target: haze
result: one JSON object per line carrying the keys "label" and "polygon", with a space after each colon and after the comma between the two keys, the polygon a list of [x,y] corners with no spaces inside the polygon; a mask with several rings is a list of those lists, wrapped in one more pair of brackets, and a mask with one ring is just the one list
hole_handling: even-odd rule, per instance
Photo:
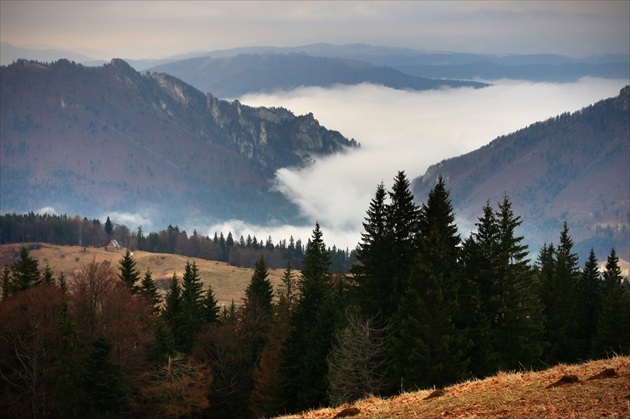
{"label": "haze", "polygon": [[584,56],[608,53],[629,53],[630,1],[327,1],[194,1],[140,1],[134,2],[112,1],[85,2],[69,1],[4,1],[0,3],[0,41],[24,47],[53,48],[83,53],[97,59],[126,58],[159,58],[184,53],[254,45],[293,46],[322,42],[338,44],[359,43],[405,47],[415,49],[501,54],[554,53],[572,56]]}

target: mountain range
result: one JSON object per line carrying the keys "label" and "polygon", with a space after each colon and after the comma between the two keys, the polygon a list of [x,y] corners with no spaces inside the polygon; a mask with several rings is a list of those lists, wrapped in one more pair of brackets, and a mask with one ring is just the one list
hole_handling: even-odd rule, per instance
{"label": "mountain range", "polygon": [[180,80],[166,74],[140,74],[124,61],[116,59],[101,67],[86,67],[63,59],[50,64],[21,60],[0,69],[1,89],[1,179],[0,212],[23,212],[50,206],[61,212],[95,215],[114,211],[146,214],[165,225],[185,214],[193,221],[196,216],[208,220],[239,218],[255,222],[297,222],[297,208],[273,188],[274,172],[281,167],[308,165],[318,156],[341,152],[360,145],[337,132],[325,129],[311,114],[297,116],[282,108],[253,108],[236,101],[228,102],[201,92]]}
{"label": "mountain range", "polygon": [[[301,218],[297,206],[274,188],[275,172],[284,167],[305,167],[318,158],[361,146],[354,140],[321,126],[311,113],[297,116],[283,108],[251,107],[201,91],[179,79],[164,73],[138,72],[123,60],[116,59],[102,66],[88,67],[65,60],[49,63],[21,60],[0,68],[0,115],[1,119],[0,212],[25,212],[51,206],[59,213],[80,214],[92,217],[115,212],[141,214],[159,226],[180,222],[184,216],[188,225],[203,225],[228,219],[240,219],[251,224],[312,222]],[[555,242],[565,219],[582,256],[592,246],[605,255],[613,245],[623,258],[630,253],[628,235],[630,215],[630,103],[628,86],[616,97],[599,102],[572,114],[563,114],[498,138],[474,152],[437,163],[412,183],[415,197],[425,197],[438,176],[445,176],[458,218],[472,225],[488,200],[493,207],[507,192],[513,203],[515,212],[523,217],[526,236],[530,243]]]}
{"label": "mountain range", "polygon": [[471,223],[482,214],[482,208],[487,202],[496,209],[505,194],[509,195],[515,213],[523,218],[523,230],[530,243],[557,243],[562,224],[566,221],[578,252],[585,258],[592,247],[598,255],[607,255],[614,246],[619,256],[627,259],[630,254],[630,85],[622,89],[617,97],[603,100],[572,114],[566,113],[532,125],[511,134],[497,138],[487,145],[467,154],[442,161],[428,168],[423,176],[412,181],[415,196],[426,196],[441,175],[447,181],[453,206],[458,217]]}

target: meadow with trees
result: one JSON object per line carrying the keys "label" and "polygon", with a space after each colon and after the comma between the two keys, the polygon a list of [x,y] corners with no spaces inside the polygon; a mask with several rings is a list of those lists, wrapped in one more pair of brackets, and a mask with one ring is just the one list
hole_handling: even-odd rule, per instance
{"label": "meadow with trees", "polygon": [[[557,242],[544,245],[533,260],[518,231],[521,222],[507,195],[493,207],[489,201],[480,211],[475,230],[467,237],[460,236],[446,185],[440,177],[421,206],[415,203],[406,174],[400,171],[390,190],[379,184],[366,212],[361,240],[348,273],[332,268],[334,252],[325,245],[324,233],[317,222],[296,267],[292,258],[284,258],[285,271],[281,287],[274,290],[268,278],[269,253],[257,252],[252,276],[243,300],[219,309],[212,288],[203,288],[194,262],[187,261],[181,278],[174,273],[164,299],[158,293],[150,271],[140,272],[129,250],[116,266],[93,261],[75,273],[55,273],[47,266],[42,268],[24,247],[16,261],[2,269],[0,311],[0,414],[4,417],[181,417],[200,416],[218,418],[265,417],[329,405],[338,405],[371,395],[388,396],[417,389],[438,388],[472,377],[486,377],[500,371],[543,368],[554,364],[630,353],[630,291],[613,248],[608,255],[604,270],[600,271],[594,251],[581,266],[566,222]],[[62,227],[50,234],[86,237],[108,233],[97,222],[78,219],[84,230],[65,233]],[[152,241],[139,231],[135,238],[138,249]]]}

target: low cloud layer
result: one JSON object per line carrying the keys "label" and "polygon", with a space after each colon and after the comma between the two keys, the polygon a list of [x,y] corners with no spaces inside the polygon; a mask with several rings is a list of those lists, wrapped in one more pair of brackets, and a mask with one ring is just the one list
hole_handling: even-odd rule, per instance
{"label": "low cloud layer", "polygon": [[[363,218],[378,184],[382,181],[387,189],[391,188],[393,179],[399,170],[404,170],[410,180],[423,174],[430,164],[475,150],[501,135],[508,134],[532,124],[566,112],[573,112],[606,98],[616,96],[627,81],[584,78],[575,83],[558,84],[511,81],[493,81],[494,86],[484,89],[453,89],[419,92],[400,91],[372,85],[342,86],[330,89],[318,88],[302,88],[292,91],[261,95],[248,95],[240,98],[242,103],[253,106],[283,106],[297,114],[313,113],[321,124],[361,143],[361,149],[342,155],[318,159],[314,165],[303,169],[283,168],[276,173],[277,188],[297,204],[305,217],[312,220],[312,225],[303,227],[283,226],[249,226],[235,219],[209,228],[211,236],[216,231],[231,231],[236,238],[249,234],[265,239],[269,235],[278,240],[292,236],[306,242],[316,221],[320,222],[327,245],[353,249],[359,241]],[[462,225],[462,232],[468,229]]]}

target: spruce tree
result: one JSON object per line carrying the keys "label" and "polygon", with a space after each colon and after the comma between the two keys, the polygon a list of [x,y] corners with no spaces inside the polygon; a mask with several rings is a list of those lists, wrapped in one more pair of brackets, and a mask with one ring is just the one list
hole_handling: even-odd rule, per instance
{"label": "spruce tree", "polygon": [[113,232],[113,225],[108,215],[104,227],[105,231],[109,238],[111,236]]}
{"label": "spruce tree", "polygon": [[68,418],[74,418],[79,417],[80,407],[76,395],[80,393],[80,364],[78,359],[79,351],[76,325],[74,324],[67,300],[64,298],[61,309],[61,317],[59,327],[59,334],[60,338],[56,353],[56,359],[53,371],[53,383],[54,387],[53,400],[54,409],[59,417]]}
{"label": "spruce tree", "polygon": [[9,296],[13,293],[14,289],[14,285],[11,272],[9,266],[5,265],[2,271],[2,276],[0,280],[2,288],[2,302],[9,298]]}
{"label": "spruce tree", "polygon": [[188,261],[186,265],[182,281],[181,305],[182,309],[182,327],[180,331],[179,340],[180,349],[187,354],[192,347],[193,342],[203,323],[204,319],[204,305],[203,286],[200,279],[196,262],[191,263]]}
{"label": "spruce tree", "polygon": [[420,228],[419,222],[420,218],[420,210],[414,202],[414,197],[410,190],[410,183],[403,171],[399,171],[394,180],[394,184],[390,193],[390,202],[387,208],[387,230],[390,235],[388,243],[391,247],[387,255],[389,259],[388,265],[391,270],[390,276],[392,281],[389,306],[384,309],[384,315],[396,313],[401,299],[406,290],[410,269],[416,256],[418,248],[417,238]]}
{"label": "spruce tree", "polygon": [[254,267],[254,272],[248,285],[245,291],[245,295],[244,308],[247,309],[255,305],[261,310],[261,314],[267,317],[271,316],[273,293],[273,289],[271,283],[268,278],[268,269],[263,256],[260,256]]}
{"label": "spruce tree", "polygon": [[357,305],[362,308],[364,315],[371,318],[377,315],[385,319],[389,319],[394,311],[393,301],[395,300],[392,275],[394,269],[392,265],[392,237],[388,229],[386,197],[387,193],[383,184],[382,182],[377,187],[375,196],[370,203],[363,225],[364,231],[361,235],[361,242],[357,250],[357,263],[350,268],[356,285],[354,299]]}
{"label": "spruce tree", "polygon": [[452,207],[443,179],[439,177],[437,185],[430,191],[426,204],[422,205],[419,221],[419,234],[416,238],[419,250],[410,272],[400,308],[395,317],[393,336],[393,347],[394,355],[392,369],[395,381],[402,381],[402,387],[410,389],[419,387],[441,386],[463,378],[468,363],[466,352],[470,346],[463,332],[456,324],[460,275],[458,261],[458,247],[460,243]]}
{"label": "spruce tree", "polygon": [[165,297],[165,302],[161,316],[168,327],[169,330],[173,337],[174,343],[177,349],[181,350],[181,343],[182,339],[181,335],[183,322],[183,315],[181,289],[178,277],[174,271],[169,288]]}
{"label": "spruce tree", "polygon": [[578,314],[578,338],[580,346],[579,354],[580,358],[586,358],[590,354],[593,338],[597,329],[598,317],[601,306],[602,290],[602,282],[596,257],[593,249],[591,249],[588,256],[578,282],[578,296],[579,300],[577,305],[579,309]]}
{"label": "spruce tree", "polygon": [[516,230],[522,223],[520,216],[515,216],[512,210],[511,203],[506,195],[500,204],[497,214],[499,230],[499,245],[498,264],[495,271],[496,278],[494,298],[497,303],[490,315],[495,316],[492,328],[496,336],[494,340],[498,354],[499,368],[503,370],[511,370],[524,366],[531,365],[538,360],[542,352],[543,346],[541,342],[543,330],[542,306],[538,298],[537,287],[533,273],[529,266],[527,245],[522,244],[523,236],[516,236]]}
{"label": "spruce tree", "polygon": [[206,292],[203,305],[204,319],[206,323],[217,323],[219,320],[219,311],[218,302],[214,294],[211,284],[208,284],[208,288]]}
{"label": "spruce tree", "polygon": [[103,338],[98,338],[93,341],[90,355],[86,364],[82,382],[82,387],[87,397],[87,416],[97,418],[118,417],[122,416],[126,409],[129,398],[129,393],[124,381],[122,373],[119,366],[113,363],[110,356],[112,346],[110,342]]}
{"label": "spruce tree", "polygon": [[543,304],[545,323],[545,331],[544,340],[549,343],[543,355],[544,360],[549,363],[572,362],[577,360],[579,344],[578,339],[577,306],[577,284],[579,277],[578,255],[573,252],[573,242],[569,234],[568,223],[564,222],[560,237],[560,242],[555,249],[552,265],[551,274],[540,279],[540,298]]}
{"label": "spruce tree", "polygon": [[155,314],[159,313],[160,308],[161,298],[157,287],[152,277],[152,273],[148,267],[141,282],[141,285],[139,289],[139,292],[142,297],[146,299],[152,310]]}
{"label": "spruce tree", "polygon": [[23,291],[41,282],[37,259],[31,257],[28,251],[25,247],[22,247],[18,260],[11,266],[12,276],[13,280],[12,282],[14,291]]}
{"label": "spruce tree", "polygon": [[302,280],[300,284],[300,297],[291,316],[289,334],[283,350],[280,370],[282,377],[279,387],[279,397],[286,410],[292,412],[317,406],[325,402],[327,395],[327,373],[326,356],[331,346],[336,323],[335,310],[339,310],[339,305],[330,283],[330,274],[328,270],[330,258],[325,246],[319,224],[317,222],[313,234],[306,247],[302,271]]}
{"label": "spruce tree", "polygon": [[630,352],[630,297],[622,285],[622,276],[618,258],[613,248],[608,256],[605,269],[603,273],[603,290],[601,308],[598,318],[597,327],[592,346],[592,354],[596,357],[605,357],[614,354],[626,354]]}
{"label": "spruce tree", "polygon": [[136,290],[135,285],[140,279],[140,272],[137,268],[137,264],[131,253],[132,252],[127,248],[122,258],[119,262],[118,267],[119,271],[118,276],[120,279],[129,289],[133,294]]}

